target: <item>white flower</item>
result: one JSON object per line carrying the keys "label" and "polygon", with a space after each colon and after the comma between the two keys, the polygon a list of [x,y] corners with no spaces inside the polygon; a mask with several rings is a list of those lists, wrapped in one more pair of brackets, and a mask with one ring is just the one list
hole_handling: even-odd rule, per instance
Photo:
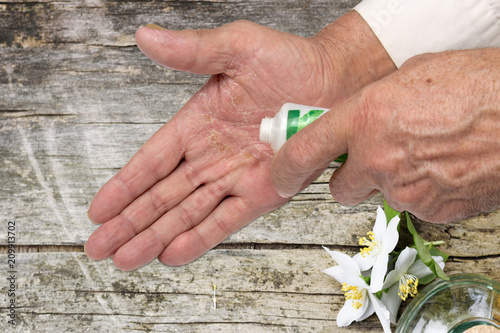
{"label": "white flower", "polygon": [[[387,307],[390,312],[390,318],[391,322],[395,323],[398,310],[402,300],[406,300],[408,296],[414,297],[418,292],[417,288],[418,286],[419,280],[433,273],[419,258],[416,262],[415,259],[418,251],[412,248],[406,247],[400,254],[396,262],[395,269],[388,273],[384,283],[382,289],[390,288],[388,292],[383,294],[381,300]],[[444,262],[442,257],[438,256],[433,256],[433,258],[438,265],[443,269],[444,267]]]}
{"label": "white flower", "polygon": [[370,292],[370,287],[362,277],[359,267],[354,259],[345,254],[335,251],[329,251],[326,247],[325,249],[338,264],[338,265],[325,270],[324,272],[334,278],[343,285],[342,289],[345,293],[346,302],[338,314],[337,319],[337,325],[341,327],[350,325],[354,321],[362,321],[371,315],[375,312],[379,318],[385,333],[390,332],[389,312],[379,299],[375,295]]}
{"label": "white flower", "polygon": [[370,287],[372,292],[377,292],[381,290],[384,281],[384,277],[387,270],[389,257],[389,253],[392,252],[397,244],[399,238],[399,234],[397,229],[399,222],[399,216],[395,216],[387,225],[387,219],[382,208],[378,207],[376,220],[372,232],[368,232],[369,240],[364,237],[360,239],[359,244],[365,246],[359,254],[355,255],[353,259],[356,261],[362,271],[366,271],[372,268],[371,279],[371,283]]}

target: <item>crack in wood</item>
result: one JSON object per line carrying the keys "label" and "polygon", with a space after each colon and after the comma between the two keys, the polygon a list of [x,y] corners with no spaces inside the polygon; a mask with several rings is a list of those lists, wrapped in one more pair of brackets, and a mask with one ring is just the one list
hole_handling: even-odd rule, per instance
{"label": "crack in wood", "polygon": [[[313,251],[317,250],[321,250],[324,246],[332,250],[348,251],[355,252],[359,250],[360,246],[354,246],[334,244],[324,244],[326,245],[310,244],[282,243],[222,243],[212,249],[212,251],[223,250],[254,250],[259,251],[270,250],[274,250],[278,251],[283,250],[309,250]],[[47,252],[52,253],[79,252],[84,253],[84,245],[16,245],[16,253],[43,253]],[[500,253],[498,254],[494,254],[478,256],[450,256],[448,260],[450,261],[457,260],[467,261],[472,260],[479,260],[500,258]],[[8,254],[8,245],[0,245],[0,254]]]}
{"label": "crack in wood", "polygon": [[[57,290],[63,292],[87,293],[96,294],[119,294],[142,295],[171,295],[180,296],[184,295],[189,296],[213,296],[213,292],[201,293],[194,293],[175,291],[158,292],[146,291],[118,290],[94,290],[72,289]],[[326,297],[344,295],[344,292],[319,293],[317,292],[298,292],[282,290],[284,291],[260,290],[235,290],[219,289],[220,292],[218,296],[220,298],[226,297],[230,294],[272,294],[281,295],[326,296]]]}
{"label": "crack in wood", "polygon": [[34,113],[22,114],[22,112],[36,112],[33,110],[21,110],[17,111],[5,110],[0,110],[0,115],[3,116],[7,116],[10,118],[24,118],[45,117],[59,117],[57,118],[66,117],[74,117],[78,116],[76,114],[64,113]]}

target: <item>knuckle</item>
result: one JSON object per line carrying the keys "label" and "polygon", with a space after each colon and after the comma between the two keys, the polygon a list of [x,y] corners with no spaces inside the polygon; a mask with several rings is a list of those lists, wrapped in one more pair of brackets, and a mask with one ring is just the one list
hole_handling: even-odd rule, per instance
{"label": "knuckle", "polygon": [[226,184],[222,182],[214,182],[201,187],[186,201],[177,206],[178,216],[183,225],[189,230],[193,228],[211,209],[211,203],[218,202],[226,195]]}
{"label": "knuckle", "polygon": [[312,136],[306,128],[301,131],[300,135],[300,139],[296,140],[291,139],[289,145],[284,145],[285,148],[283,152],[285,160],[290,168],[295,174],[308,176],[312,170],[316,170],[320,168],[328,166],[330,161],[324,164],[318,156],[324,148],[322,145],[327,145],[331,143],[318,140],[318,138]]}
{"label": "knuckle", "polygon": [[367,197],[363,193],[363,189],[358,189],[343,177],[342,178],[332,177],[330,180],[329,188],[332,196],[336,201],[342,205],[347,206],[354,206],[358,204],[363,201]]}
{"label": "knuckle", "polygon": [[418,202],[417,197],[414,192],[404,188],[400,189],[394,189],[390,191],[384,193],[384,198],[389,205],[389,206],[398,211],[412,211],[413,213],[415,207],[415,203]]}
{"label": "knuckle", "polygon": [[184,176],[185,178],[188,182],[192,189],[194,189],[200,186],[201,182],[200,177],[200,172],[191,166],[187,165],[185,165],[184,170]]}
{"label": "knuckle", "polygon": [[414,191],[406,189],[407,188],[399,188],[393,191],[392,190],[391,196],[392,200],[398,204],[399,206],[409,208],[411,207],[413,203],[417,201],[416,198],[417,197],[414,192]]}
{"label": "knuckle", "polygon": [[225,196],[226,192],[226,183],[220,182],[215,182],[207,185],[202,188],[203,194],[198,197],[195,204],[198,207],[202,207],[202,210],[206,208],[207,203],[212,202],[220,202],[223,197]]}
{"label": "knuckle", "polygon": [[150,191],[150,196],[149,194],[151,204],[156,214],[162,214],[166,211],[169,210],[169,203],[164,195],[157,187],[153,187]]}
{"label": "knuckle", "polygon": [[234,232],[233,228],[231,227],[232,223],[231,223],[217,214],[213,214],[212,219],[212,220],[216,227],[220,230],[222,234],[226,237],[230,235]]}
{"label": "knuckle", "polygon": [[303,174],[307,170],[306,166],[310,150],[307,149],[308,144],[303,140],[296,140],[291,142],[283,147],[282,158],[285,168],[292,174]]}
{"label": "knuckle", "polygon": [[189,230],[193,228],[195,226],[195,222],[197,213],[197,208],[195,208],[190,205],[190,207],[186,207],[182,204],[177,206],[176,205],[177,213],[177,217],[178,219],[184,227],[185,230]]}
{"label": "knuckle", "polygon": [[217,243],[222,242],[223,238],[227,237],[239,230],[246,224],[245,220],[241,218],[246,218],[250,210],[248,203],[243,200],[237,200],[232,197],[231,203],[231,210],[224,214],[218,211],[218,214],[214,214],[215,220],[218,226],[221,228],[223,237],[218,240],[217,239]]}

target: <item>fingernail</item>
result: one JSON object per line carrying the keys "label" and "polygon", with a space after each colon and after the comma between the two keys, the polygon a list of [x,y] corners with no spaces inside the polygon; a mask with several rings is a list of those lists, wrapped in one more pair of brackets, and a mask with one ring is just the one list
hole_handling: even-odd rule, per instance
{"label": "fingernail", "polygon": [[159,30],[167,30],[155,24],[147,24],[145,27],[152,29]]}
{"label": "fingernail", "polygon": [[90,216],[89,209],[87,212],[88,219],[93,223],[95,223]]}
{"label": "fingernail", "polygon": [[282,191],[278,190],[277,191],[278,195],[281,197],[285,199],[289,199],[295,195],[297,193],[292,194],[286,193]]}

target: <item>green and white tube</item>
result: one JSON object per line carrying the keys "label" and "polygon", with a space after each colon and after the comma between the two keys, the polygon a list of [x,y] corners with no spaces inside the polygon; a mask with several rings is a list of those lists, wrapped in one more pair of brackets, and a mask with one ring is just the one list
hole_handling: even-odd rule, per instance
{"label": "green and white tube", "polygon": [[269,143],[275,152],[279,150],[284,143],[293,135],[301,129],[308,125],[328,111],[328,109],[289,103],[285,103],[281,108],[274,118],[268,117],[262,119],[260,130],[260,140],[264,142]]}
{"label": "green and white tube", "polygon": [[[260,129],[260,140],[266,143],[270,143],[274,152],[277,152],[286,141],[293,135],[326,113],[329,109],[290,103],[285,103],[280,109],[274,118],[268,117],[262,119]],[[337,162],[345,162],[347,155],[345,154],[336,159]]]}

